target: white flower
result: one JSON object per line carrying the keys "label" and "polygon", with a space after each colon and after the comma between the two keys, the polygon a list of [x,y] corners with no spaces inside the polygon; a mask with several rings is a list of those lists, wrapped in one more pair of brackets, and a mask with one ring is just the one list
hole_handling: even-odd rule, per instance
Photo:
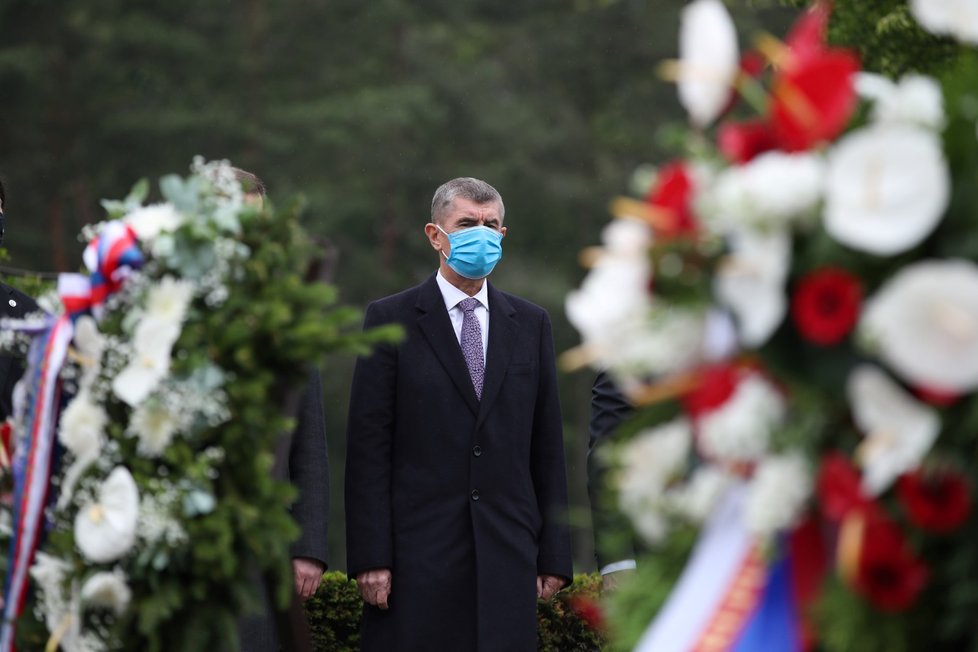
{"label": "white flower", "polygon": [[102,407],[92,402],[87,392],[82,392],[71,401],[62,413],[58,433],[59,440],[75,457],[93,460],[97,458],[104,440],[104,431],[108,421],[108,417]]}
{"label": "white flower", "polygon": [[773,385],[758,374],[752,373],[739,381],[733,393],[725,403],[699,417],[697,423],[699,445],[706,456],[719,462],[748,462],[758,460],[766,453],[772,431],[783,422],[786,410],[784,398]]}
{"label": "white flower", "polygon": [[865,437],[857,456],[863,467],[862,489],[871,496],[878,495],[887,489],[897,477],[918,467],[923,457],[931,448],[939,433],[940,421],[936,412],[913,398],[876,367],[863,365],[853,370],[846,385],[854,421]]}
{"label": "white flower", "polygon": [[917,245],[932,232],[942,218],[950,196],[950,177],[939,136],[932,131],[905,124],[879,124],[867,127],[845,136],[830,152],[824,223],[829,234],[841,243],[858,250],[884,256],[901,253]]}
{"label": "white flower", "polygon": [[878,354],[902,379],[919,387],[958,393],[972,391],[978,388],[978,266],[968,260],[923,260],[903,268],[892,278],[866,303],[860,325],[860,335],[878,349]]}
{"label": "white flower", "polygon": [[689,112],[692,121],[696,126],[703,127],[714,121],[720,114],[729,100],[739,68],[739,53],[736,30],[730,15],[720,0],[694,0],[683,9],[680,21],[678,87],[680,104]]}
{"label": "white flower", "polygon": [[711,464],[707,464],[696,468],[688,482],[676,488],[668,490],[666,496],[672,509],[686,519],[696,524],[702,524],[712,511],[718,500],[732,483],[732,478],[720,467]]}
{"label": "white flower", "polygon": [[812,491],[813,485],[809,467],[804,457],[796,452],[765,457],[757,467],[750,485],[745,511],[745,520],[749,531],[761,536],[768,536],[787,529],[796,523],[808,498]]}
{"label": "white flower", "polygon": [[660,541],[668,532],[668,522],[663,513],[662,499],[667,483],[684,468],[690,451],[692,436],[689,422],[684,419],[678,419],[666,424],[640,432],[622,448],[621,457],[624,464],[618,477],[619,499],[622,509],[632,519],[639,534],[651,544]]}
{"label": "white flower", "polygon": [[945,122],[942,91],[938,82],[932,78],[915,74],[905,75],[896,83],[881,75],[873,73],[861,72],[856,75],[856,88],[860,95],[874,101],[873,114],[874,120],[881,123],[909,123],[935,130],[941,130]]}
{"label": "white flower", "polygon": [[785,316],[787,309],[787,299],[784,285],[790,265],[791,249],[791,239],[787,232],[779,231],[763,234],[749,231],[733,232],[729,239],[730,253],[721,260],[714,278],[714,291],[720,303],[731,310],[736,318],[742,343],[749,347],[760,346],[773,334]]}
{"label": "white flower", "polygon": [[89,388],[96,378],[101,368],[100,362],[105,345],[105,339],[98,330],[97,324],[93,317],[86,315],[82,315],[76,321],[73,341],[80,358],[84,371],[80,384],[82,388]]}
{"label": "white flower", "polygon": [[121,615],[129,605],[132,595],[125,573],[117,569],[112,572],[100,571],[88,578],[81,589],[81,600],[88,605],[110,609],[117,615]]}
{"label": "white flower", "polygon": [[145,319],[138,323],[133,340],[133,354],[129,363],[115,378],[112,385],[115,395],[134,408],[149,395],[169,372],[173,343],[179,338],[180,326],[169,321]]}
{"label": "white flower", "polygon": [[973,0],[910,0],[910,9],[916,20],[927,30],[938,35],[949,35],[961,41],[978,46],[978,3]]}
{"label": "white flower", "polygon": [[697,199],[697,207],[710,229],[722,234],[732,229],[778,230],[815,216],[815,209],[822,197],[824,188],[825,165],[820,156],[807,153],[790,154],[777,151],[762,154],[746,164],[727,168],[718,175],[713,184]]}
{"label": "white flower", "polygon": [[180,325],[183,321],[194,292],[194,284],[188,281],[178,281],[168,275],[149,290],[146,302],[146,320],[158,320],[165,323]]}
{"label": "white flower", "polygon": [[139,494],[133,477],[126,468],[121,466],[114,468],[99,488],[96,502],[88,503],[81,507],[76,517],[74,525],[75,542],[82,555],[90,561],[97,563],[106,563],[122,557],[130,550],[135,541],[139,502]]}
{"label": "white flower", "polygon": [[140,454],[152,457],[159,457],[170,443],[180,424],[178,419],[165,405],[158,401],[147,401],[142,403],[133,411],[127,433],[137,436],[139,441],[138,450]]}
{"label": "white flower", "polygon": [[131,227],[140,241],[148,242],[154,239],[162,232],[174,231],[182,225],[185,219],[170,203],[145,206],[134,211],[124,217],[123,221]]}
{"label": "white flower", "polygon": [[600,362],[619,374],[633,378],[667,374],[687,369],[702,358],[706,315],[704,311],[672,306],[660,302],[652,305],[645,314],[618,324],[612,336],[604,342]]}

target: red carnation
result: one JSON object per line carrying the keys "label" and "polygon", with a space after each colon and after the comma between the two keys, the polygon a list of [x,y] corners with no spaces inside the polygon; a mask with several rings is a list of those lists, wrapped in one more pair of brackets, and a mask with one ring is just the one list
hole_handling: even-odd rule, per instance
{"label": "red carnation", "polygon": [[774,132],[785,151],[806,151],[820,143],[833,140],[845,129],[857,105],[857,99],[852,76],[861,69],[857,57],[849,51],[834,49],[795,58],[774,78],[770,118]]}
{"label": "red carnation", "polygon": [[925,471],[919,470],[902,475],[897,483],[898,496],[911,522],[918,527],[937,533],[948,533],[957,529],[967,520],[971,505],[970,487],[964,476],[948,469]]}
{"label": "red carnation", "polygon": [[580,595],[576,595],[570,598],[569,603],[572,610],[580,619],[584,621],[588,628],[594,631],[601,632],[605,630],[605,619],[603,611],[600,605],[594,600]]}
{"label": "red carnation", "polygon": [[740,372],[737,366],[728,364],[722,364],[704,368],[700,371],[698,381],[695,388],[685,395],[683,402],[685,408],[690,416],[696,418],[721,406],[732,396],[737,386]]}
{"label": "red carnation", "polygon": [[748,162],[758,155],[776,148],[777,142],[768,123],[762,120],[752,120],[736,123],[724,123],[719,127],[717,137],[717,145],[722,154],[733,163],[742,164]]}
{"label": "red carnation", "polygon": [[893,612],[902,611],[910,607],[927,582],[928,571],[925,565],[915,557],[898,528],[890,522],[882,518],[868,518],[863,536],[855,583],[856,588],[882,611]]}
{"label": "red carnation", "polygon": [[833,345],[844,339],[854,327],[859,315],[862,293],[859,280],[847,271],[836,268],[823,268],[805,276],[798,282],[792,302],[792,317],[799,332],[807,340],[820,345]]}
{"label": "red carnation", "polygon": [[824,455],[817,478],[817,496],[823,512],[831,520],[840,521],[853,510],[868,511],[872,503],[862,492],[860,474],[847,457],[836,450]]}
{"label": "red carnation", "polygon": [[656,184],[649,193],[647,200],[651,205],[665,210],[670,216],[669,224],[658,228],[661,235],[668,237],[693,234],[696,230],[696,220],[692,210],[693,190],[693,181],[684,162],[674,162],[662,168],[658,176]]}

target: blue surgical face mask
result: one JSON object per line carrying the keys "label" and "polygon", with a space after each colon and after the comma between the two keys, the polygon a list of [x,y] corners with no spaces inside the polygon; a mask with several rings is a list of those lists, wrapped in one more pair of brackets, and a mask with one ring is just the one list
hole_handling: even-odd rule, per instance
{"label": "blue surgical face mask", "polygon": [[446,262],[450,268],[463,277],[474,280],[485,278],[490,274],[502,256],[502,233],[485,226],[478,226],[462,229],[449,234],[440,227],[436,225],[438,229],[448,237],[451,249],[450,253],[446,258]]}

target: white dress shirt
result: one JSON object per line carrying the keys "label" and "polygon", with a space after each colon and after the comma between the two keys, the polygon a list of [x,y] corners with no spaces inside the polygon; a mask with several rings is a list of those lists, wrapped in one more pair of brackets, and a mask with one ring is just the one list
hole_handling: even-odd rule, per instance
{"label": "white dress shirt", "polygon": [[[436,278],[437,282],[442,295],[457,339],[460,343],[462,325],[464,317],[464,313],[458,305],[461,301],[470,297],[445,279],[439,269]],[[480,290],[473,298],[477,299],[479,303],[474,312],[481,328],[483,354],[485,359],[488,341],[489,319],[487,281],[484,281]]]}

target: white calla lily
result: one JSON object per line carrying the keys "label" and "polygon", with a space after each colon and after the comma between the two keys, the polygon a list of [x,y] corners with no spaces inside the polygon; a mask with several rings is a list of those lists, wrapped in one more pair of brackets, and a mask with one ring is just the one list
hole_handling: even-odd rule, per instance
{"label": "white calla lily", "polygon": [[678,72],[678,89],[680,102],[689,114],[693,124],[702,127],[707,126],[717,118],[728,103],[739,68],[739,51],[735,26],[724,4],[719,0],[694,0],[683,9],[681,16],[679,42],[680,58]]}
{"label": "white calla lily", "polygon": [[936,411],[913,398],[879,369],[871,365],[863,365],[853,370],[848,380],[847,391],[854,421],[865,437],[857,453],[857,457],[863,468],[862,488],[869,496],[877,496],[887,489],[900,475],[918,467],[924,456],[931,448],[939,433],[940,421]]}
{"label": "white calla lily", "polygon": [[861,251],[883,256],[899,254],[915,246],[931,233],[942,218],[950,197],[950,176],[939,136],[933,131],[906,124],[876,124],[846,135],[830,152],[824,218],[825,227],[829,234],[840,243]]}
{"label": "white calla lily", "polygon": [[901,270],[891,279],[866,303],[860,326],[861,335],[895,373],[907,382],[923,388],[956,393],[978,390],[978,265],[966,260],[928,260],[909,265]]}
{"label": "white calla lily", "polygon": [[730,252],[720,263],[714,281],[714,291],[719,302],[734,313],[742,343],[749,347],[759,346],[769,338],[781,323],[787,310],[787,299],[784,286],[791,260],[791,238],[785,230],[763,233],[743,230],[732,233],[729,238]]}
{"label": "white calla lily", "polygon": [[81,507],[76,516],[74,526],[75,543],[85,558],[96,563],[105,563],[116,560],[126,554],[132,547],[135,541],[139,506],[139,493],[135,482],[130,472],[124,467],[115,467],[99,488],[96,500]]}

